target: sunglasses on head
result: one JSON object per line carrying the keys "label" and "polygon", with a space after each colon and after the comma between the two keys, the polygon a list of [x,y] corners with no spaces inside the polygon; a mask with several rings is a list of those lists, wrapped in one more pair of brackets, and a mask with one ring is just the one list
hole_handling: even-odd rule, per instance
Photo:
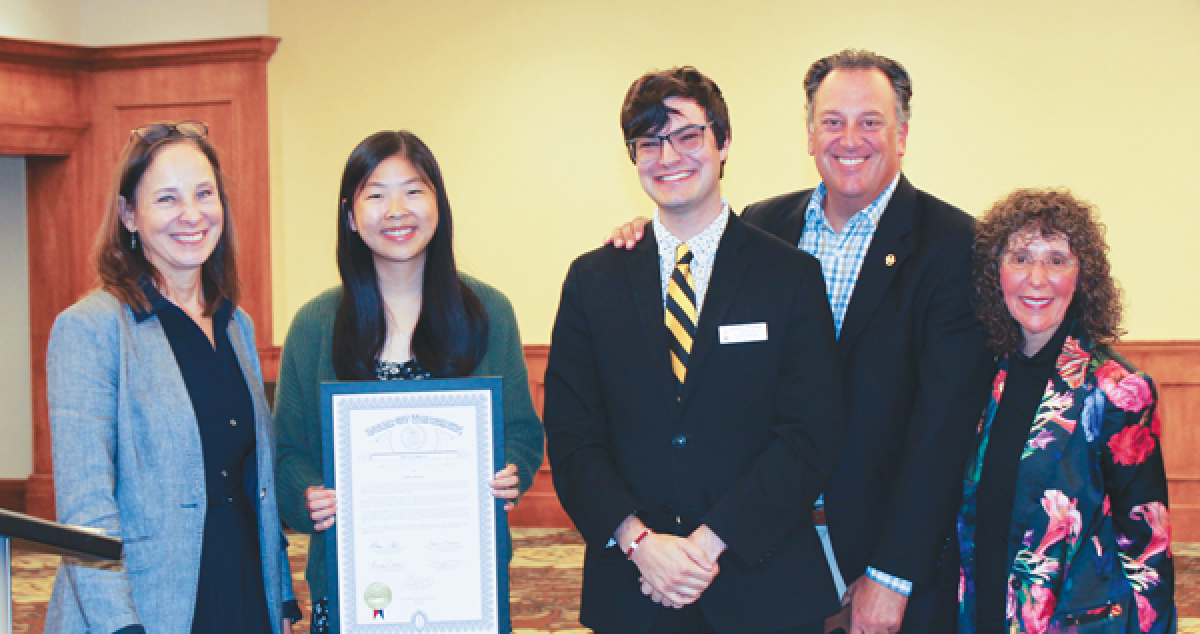
{"label": "sunglasses on head", "polygon": [[174,123],[154,123],[141,126],[131,131],[131,135],[136,136],[148,144],[152,144],[167,138],[175,133],[184,138],[206,138],[208,131],[207,123],[191,120]]}

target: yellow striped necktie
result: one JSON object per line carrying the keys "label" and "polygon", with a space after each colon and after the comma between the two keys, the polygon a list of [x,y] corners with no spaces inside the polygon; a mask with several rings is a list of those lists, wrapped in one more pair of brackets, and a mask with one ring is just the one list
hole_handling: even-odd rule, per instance
{"label": "yellow striped necktie", "polygon": [[685,380],[688,361],[693,342],[697,315],[693,281],[690,264],[694,256],[686,244],[680,244],[676,251],[676,265],[669,280],[665,316],[666,325],[672,336],[671,346],[672,368],[681,390]]}

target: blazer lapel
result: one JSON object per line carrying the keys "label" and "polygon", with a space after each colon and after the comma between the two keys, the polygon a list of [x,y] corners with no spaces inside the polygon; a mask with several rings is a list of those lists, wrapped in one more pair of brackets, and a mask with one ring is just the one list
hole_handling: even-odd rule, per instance
{"label": "blazer lapel", "polygon": [[668,406],[668,411],[676,411],[678,407],[676,380],[671,367],[668,334],[666,327],[660,276],[658,248],[653,230],[649,230],[633,250],[627,262],[630,286],[642,332],[646,342],[642,353],[647,357],[644,361]]}
{"label": "blazer lapel", "polygon": [[[1091,357],[1090,346],[1085,347],[1079,338],[1081,331],[1077,324],[1066,340],[1056,362],[1056,374],[1052,376],[1037,410],[1021,459],[1018,475],[1015,500],[1043,499],[1051,488],[1060,490],[1069,497],[1073,494],[1068,483],[1058,479],[1065,456],[1076,443],[1087,443],[1081,415],[1087,393],[1085,388],[1086,370]],[[1027,528],[1037,525],[1045,525],[1047,518],[1042,506],[1016,503],[1013,510],[1011,537],[1018,543]]]}
{"label": "blazer lapel", "polygon": [[867,252],[852,293],[843,322],[839,338],[839,348],[845,356],[877,307],[885,292],[913,250],[915,219],[916,191],[902,175],[887,207],[881,217]]}
{"label": "blazer lapel", "polygon": [[685,383],[681,400],[685,400],[690,393],[695,373],[700,370],[717,339],[717,332],[736,295],[736,291],[748,269],[749,259],[739,252],[746,241],[746,230],[743,220],[731,213],[717,250],[712,271],[697,325],[696,336],[688,365],[688,379]]}
{"label": "blazer lapel", "polygon": [[155,414],[149,424],[172,430],[157,437],[173,439],[174,444],[171,450],[182,454],[189,470],[200,485],[200,491],[204,490],[204,473],[202,443],[195,411],[173,350],[157,315],[132,324],[138,348],[138,362],[131,372],[131,379],[149,385],[161,386],[154,393],[158,400],[150,411]]}

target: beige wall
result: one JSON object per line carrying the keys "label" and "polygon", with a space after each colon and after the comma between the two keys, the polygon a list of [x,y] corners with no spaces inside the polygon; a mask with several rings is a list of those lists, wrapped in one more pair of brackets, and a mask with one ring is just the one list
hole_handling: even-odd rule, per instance
{"label": "beige wall", "polygon": [[78,0],[81,10],[82,33],[80,44],[92,46],[227,37],[264,34],[267,30],[268,0]]}
{"label": "beige wall", "polygon": [[267,33],[268,0],[0,0],[0,36],[98,46],[254,35]]}
{"label": "beige wall", "polygon": [[82,23],[80,10],[81,0],[0,0],[0,36],[70,43],[79,43],[82,31]]}
{"label": "beige wall", "polygon": [[1129,337],[1140,339],[1200,338],[1200,296],[1190,254],[1200,240],[1200,158],[1200,2],[1165,0],[1134,4],[1105,0],[985,2],[762,2],[609,0],[604,2],[384,0],[331,3],[313,0],[270,0],[270,31],[284,40],[271,66],[276,333],[281,341],[292,314],[319,290],[335,283],[333,226],[337,184],[344,159],[358,139],[381,128],[410,128],[430,144],[442,165],[456,216],[460,265],[504,290],[515,303],[526,343],[548,343],[562,276],[573,257],[595,246],[615,223],[652,210],[623,151],[616,115],[627,85],[645,70],[692,63],[719,82],[730,106],[735,137],[723,190],[734,207],[818,182],[803,134],[801,77],[811,60],[848,46],[869,48],[903,61],[915,79],[914,114],[905,171],[918,186],[975,213],[1016,186],[1064,185],[1098,204],[1108,225],[1116,273],[1127,289]]}

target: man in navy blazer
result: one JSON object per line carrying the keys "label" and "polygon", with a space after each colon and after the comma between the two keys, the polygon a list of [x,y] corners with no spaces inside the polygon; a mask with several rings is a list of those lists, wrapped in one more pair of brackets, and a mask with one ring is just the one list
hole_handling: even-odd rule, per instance
{"label": "man in navy blazer", "polygon": [[852,633],[897,632],[947,632],[955,630],[956,550],[943,548],[951,530],[967,454],[988,393],[993,363],[970,302],[973,220],[960,210],[914,188],[901,173],[901,158],[905,154],[912,87],[906,70],[897,62],[869,52],[849,50],[816,61],[805,76],[809,149],[822,179],[820,187],[781,196],[747,207],[743,219],[818,257],[829,285],[828,294],[838,329],[846,408],[844,453],[823,493],[836,572],[849,587],[844,599],[851,605]]}
{"label": "man in navy blazer", "polygon": [[[643,188],[658,206],[651,232],[631,251],[606,247],[583,255],[570,266],[563,288],[546,375],[545,424],[556,489],[563,506],[586,540],[581,622],[601,633],[822,632],[824,618],[838,610],[838,597],[815,529],[812,506],[838,458],[841,435],[841,388],[834,329],[819,264],[813,257],[741,221],[721,198],[720,179],[731,138],[727,109],[716,85],[691,67],[646,74],[631,86],[622,109],[621,125]],[[697,315],[693,343],[683,356],[683,382],[672,357],[673,335],[665,323],[669,279],[675,274],[677,246],[687,245]]]}

